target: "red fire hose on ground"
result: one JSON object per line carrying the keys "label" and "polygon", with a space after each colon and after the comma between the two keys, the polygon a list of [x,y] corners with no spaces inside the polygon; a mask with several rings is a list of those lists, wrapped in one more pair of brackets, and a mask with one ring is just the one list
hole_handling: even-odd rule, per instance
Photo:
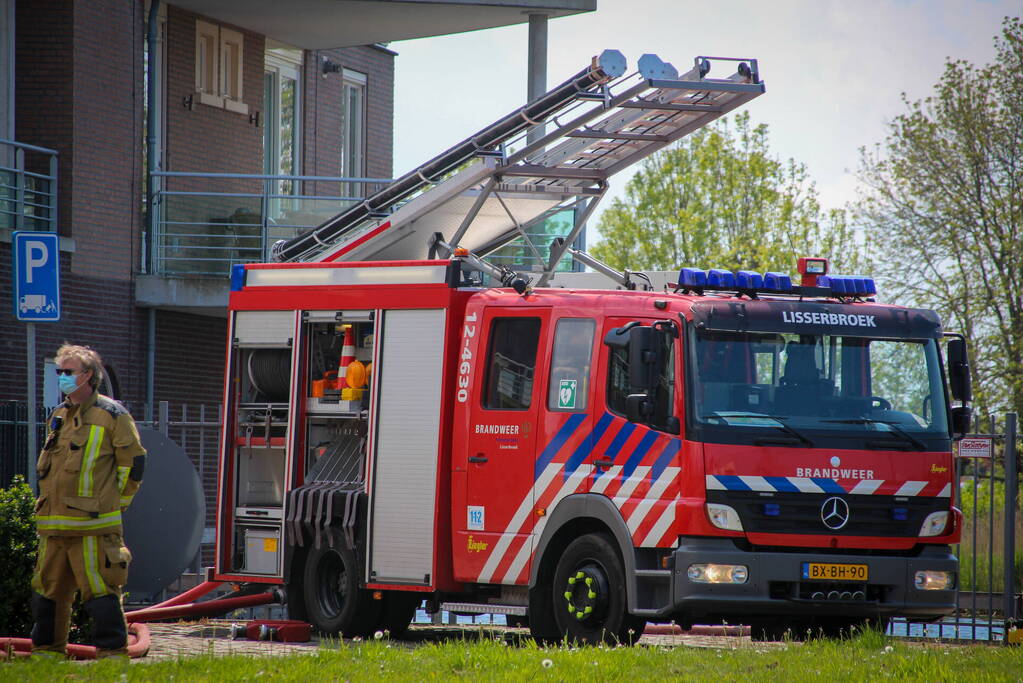
{"label": "red fire hose on ground", "polygon": [[[200,602],[193,601],[218,587],[222,582],[208,581],[154,606],[128,612],[124,615],[128,624],[128,653],[131,658],[143,657],[148,653],[151,643],[149,630],[145,622],[189,616],[208,616],[226,613],[233,610],[281,601],[280,591],[276,589],[267,592]],[[31,638],[0,637],[0,651],[26,657],[32,653]],[[97,654],[96,647],[88,645],[68,644],[67,649],[69,657],[76,659],[95,659]]]}

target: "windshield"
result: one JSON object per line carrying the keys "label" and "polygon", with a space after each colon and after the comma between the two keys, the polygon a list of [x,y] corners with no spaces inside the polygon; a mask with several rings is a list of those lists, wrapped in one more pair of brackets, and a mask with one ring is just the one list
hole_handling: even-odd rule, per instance
{"label": "windshield", "polygon": [[844,448],[896,448],[908,450],[947,450],[946,446],[933,440],[948,440],[945,398],[935,340],[882,339],[814,334],[727,332],[696,329],[690,349],[691,379],[689,421],[693,428],[704,431],[703,440],[733,443],[775,441]]}

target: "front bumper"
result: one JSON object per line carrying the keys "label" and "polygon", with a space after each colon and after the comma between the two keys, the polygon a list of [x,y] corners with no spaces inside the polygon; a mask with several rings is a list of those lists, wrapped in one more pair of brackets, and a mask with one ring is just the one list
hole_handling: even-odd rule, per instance
{"label": "front bumper", "polygon": [[[958,563],[948,546],[929,546],[917,557],[878,556],[822,553],[812,548],[794,552],[748,552],[737,549],[730,539],[683,537],[673,556],[672,590],[674,612],[687,621],[734,620],[738,617],[773,616],[838,616],[854,618],[901,616],[917,619],[933,619],[950,614],[955,608],[956,590],[920,590],[914,587],[914,573],[921,570],[953,571],[958,579]],[[868,579],[865,583],[812,581],[802,579],[802,566],[806,562],[865,564],[868,568]],[[692,582],[688,576],[688,567],[697,563],[745,565],[748,569],[748,580],[741,584],[710,584]],[[858,599],[835,597],[835,593],[863,594]]]}

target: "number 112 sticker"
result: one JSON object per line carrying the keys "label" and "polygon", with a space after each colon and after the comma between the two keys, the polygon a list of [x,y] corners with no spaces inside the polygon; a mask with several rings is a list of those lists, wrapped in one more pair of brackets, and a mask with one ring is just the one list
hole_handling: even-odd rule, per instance
{"label": "number 112 sticker", "polygon": [[467,526],[468,530],[484,530],[485,524],[485,506],[468,506],[468,511]]}

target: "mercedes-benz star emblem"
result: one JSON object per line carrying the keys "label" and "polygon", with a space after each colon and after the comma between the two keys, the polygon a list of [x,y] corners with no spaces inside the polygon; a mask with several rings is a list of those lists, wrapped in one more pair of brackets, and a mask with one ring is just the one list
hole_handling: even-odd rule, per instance
{"label": "mercedes-benz star emblem", "polygon": [[850,516],[850,510],[848,504],[843,499],[836,497],[831,497],[824,501],[821,507],[821,519],[824,525],[833,530],[837,530],[843,528],[849,520]]}

